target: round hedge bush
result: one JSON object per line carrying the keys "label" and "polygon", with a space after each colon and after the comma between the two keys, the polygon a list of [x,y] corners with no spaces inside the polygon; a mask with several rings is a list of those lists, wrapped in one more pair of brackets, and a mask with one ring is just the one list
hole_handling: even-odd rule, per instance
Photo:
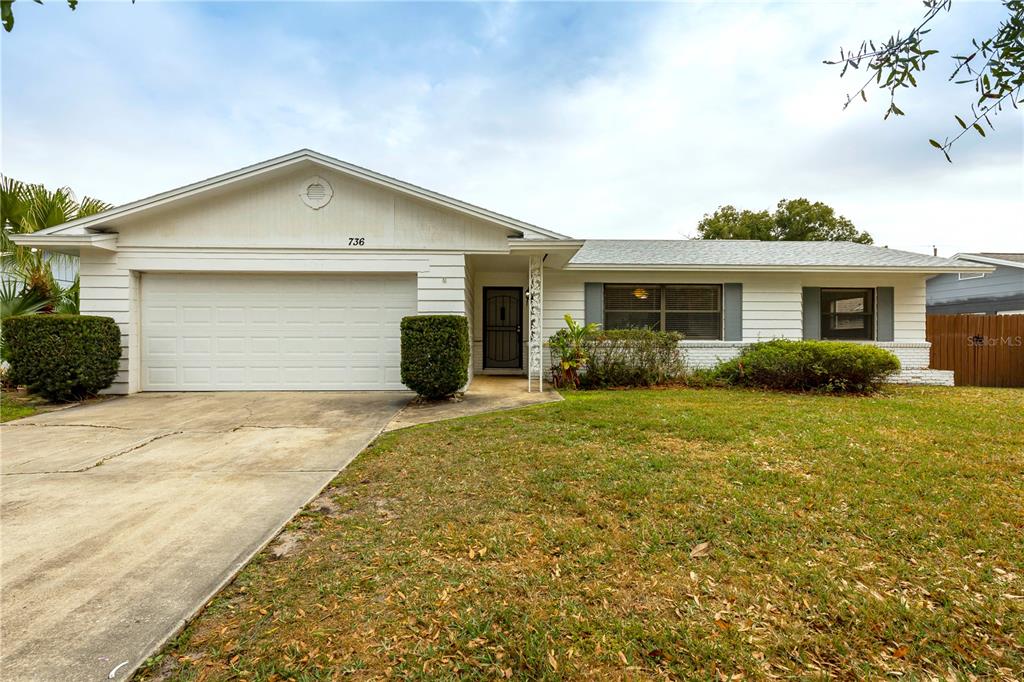
{"label": "round hedge bush", "polygon": [[873,345],[834,341],[799,341],[776,340],[752,344],[744,349],[737,358],[720,364],[715,371],[716,378],[734,385],[803,391],[808,390],[863,393],[877,390],[884,380],[900,369],[900,362],[893,353]]}
{"label": "round hedge bush", "polygon": [[468,380],[468,368],[470,353],[467,318],[455,315],[426,315],[403,317],[401,324],[401,381],[423,398],[438,399],[451,396],[463,388]]}
{"label": "round hedge bush", "polygon": [[10,381],[52,401],[64,402],[82,399],[110,386],[117,375],[121,353],[120,330],[112,318],[80,315],[41,314],[4,319],[2,332],[6,355],[10,365]]}

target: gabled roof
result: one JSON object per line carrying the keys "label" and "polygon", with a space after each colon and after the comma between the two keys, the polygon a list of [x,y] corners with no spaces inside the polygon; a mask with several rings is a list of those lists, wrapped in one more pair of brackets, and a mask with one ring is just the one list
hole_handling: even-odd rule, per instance
{"label": "gabled roof", "polygon": [[815,270],[895,270],[915,272],[930,272],[991,271],[980,264],[967,261],[936,257],[892,249],[849,242],[819,241],[696,240],[586,240],[583,246],[569,262],[568,269],[622,269],[745,270],[757,269],[768,270],[804,269]]}
{"label": "gabled roof", "polygon": [[72,231],[81,233],[102,228],[105,223],[203,193],[302,163],[309,163],[354,177],[445,208],[499,225],[527,237],[555,239],[569,239],[569,237],[459,200],[308,149],[302,149],[294,152],[109,209],[94,215],[65,223],[34,233],[35,238]]}
{"label": "gabled roof", "polygon": [[960,253],[953,257],[966,260],[1000,266],[1005,266],[1024,269],[1024,253],[986,252],[981,252],[977,253]]}

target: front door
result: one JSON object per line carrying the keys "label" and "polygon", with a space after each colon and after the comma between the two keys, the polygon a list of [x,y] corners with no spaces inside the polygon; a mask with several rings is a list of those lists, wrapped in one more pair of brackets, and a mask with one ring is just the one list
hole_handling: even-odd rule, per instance
{"label": "front door", "polygon": [[522,303],[523,289],[515,287],[484,287],[484,340],[484,357],[483,368],[488,369],[522,369]]}

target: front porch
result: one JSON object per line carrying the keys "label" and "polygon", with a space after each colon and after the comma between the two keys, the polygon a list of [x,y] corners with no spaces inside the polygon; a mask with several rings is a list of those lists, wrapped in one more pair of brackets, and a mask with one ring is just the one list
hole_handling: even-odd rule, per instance
{"label": "front porch", "polygon": [[546,251],[514,253],[507,255],[475,255],[467,257],[467,312],[470,326],[472,350],[472,375],[477,376],[507,376],[527,378],[527,391],[543,391],[547,370],[544,360],[544,343],[549,333],[544,327],[543,297],[544,269],[551,259],[567,260],[571,253],[560,258]]}

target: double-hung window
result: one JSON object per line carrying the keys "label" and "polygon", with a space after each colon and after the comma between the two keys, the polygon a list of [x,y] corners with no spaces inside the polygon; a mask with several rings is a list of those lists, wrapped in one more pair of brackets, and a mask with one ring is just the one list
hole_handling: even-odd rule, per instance
{"label": "double-hung window", "polygon": [[821,338],[835,340],[873,340],[875,335],[874,290],[869,288],[822,288],[820,296],[821,306]]}
{"label": "double-hung window", "polygon": [[709,285],[655,284],[606,284],[604,288],[604,329],[648,328],[660,331],[681,332],[687,340],[720,340],[722,336],[722,286],[717,284]]}

